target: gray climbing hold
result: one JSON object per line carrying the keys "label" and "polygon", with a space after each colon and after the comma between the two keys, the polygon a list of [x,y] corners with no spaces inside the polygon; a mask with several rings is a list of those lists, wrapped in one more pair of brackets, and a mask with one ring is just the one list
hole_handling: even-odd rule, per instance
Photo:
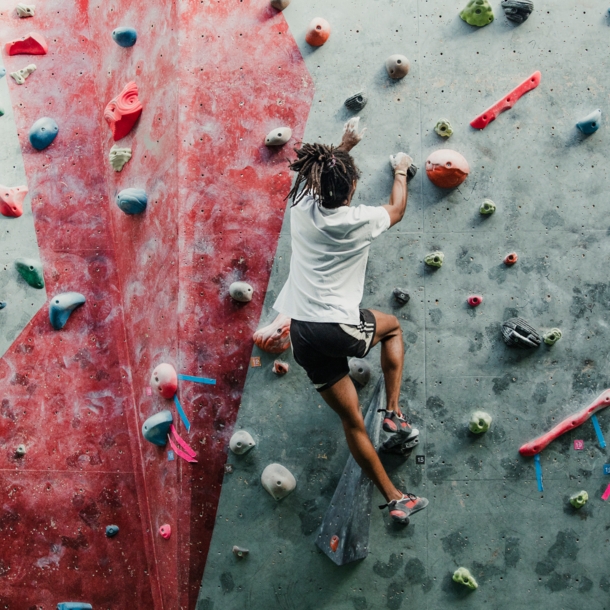
{"label": "gray climbing hold", "polygon": [[82,294],[75,292],[69,292],[56,295],[51,301],[49,312],[50,322],[55,330],[59,330],[63,328],[73,311],[77,308],[81,306],[86,302],[86,298]]}
{"label": "gray climbing hold", "polygon": [[239,302],[251,302],[253,295],[253,289],[251,285],[246,282],[240,281],[231,284],[229,288],[230,297]]}
{"label": "gray climbing hold", "polygon": [[548,345],[553,345],[562,338],[562,332],[559,328],[554,328],[546,332],[543,336],[544,343]]}
{"label": "gray climbing hold", "polygon": [[575,508],[579,509],[583,507],[587,502],[589,498],[587,491],[583,490],[573,495],[570,498],[570,504]]}
{"label": "gray climbing hold", "polygon": [[592,112],[581,120],[576,124],[577,127],[583,134],[588,135],[592,134],[598,130],[601,124],[602,116],[601,109],[597,109]]}
{"label": "gray climbing hold", "polygon": [[21,457],[25,456],[27,452],[26,446],[23,444],[19,444],[15,452],[16,456]]}
{"label": "gray climbing hold", "polygon": [[230,440],[229,446],[232,452],[238,455],[241,455],[246,453],[255,446],[256,443],[250,433],[244,430],[241,430],[234,433]]}
{"label": "gray climbing hold", "polygon": [[62,602],[57,604],[57,610],[93,610],[92,605],[87,603],[81,602]]}
{"label": "gray climbing hold", "polygon": [[58,133],[58,125],[54,119],[47,117],[43,117],[35,122],[30,129],[29,134],[29,140],[33,148],[39,151],[46,149],[55,139]]}
{"label": "gray climbing hold", "polygon": [[115,536],[119,533],[119,527],[116,525],[108,525],[105,531],[106,537],[111,538]]}
{"label": "gray climbing hold", "polygon": [[18,3],[15,9],[17,13],[20,18],[24,18],[33,17],[35,13],[35,5],[29,5],[22,3]]}
{"label": "gray climbing hold", "polygon": [[145,439],[154,444],[163,447],[166,445],[170,427],[173,422],[173,417],[171,411],[167,410],[163,410],[153,415],[146,420],[142,427],[142,433]]}
{"label": "gray climbing hold", "polygon": [[3,78],[6,74],[6,69],[4,67],[0,67],[0,78]]}
{"label": "gray climbing hold", "polygon": [[146,192],[142,189],[134,188],[127,188],[119,192],[116,197],[116,202],[119,208],[126,214],[130,215],[139,214],[145,211],[147,206],[148,200]]}
{"label": "gray climbing hold", "polygon": [[399,54],[394,54],[387,58],[385,65],[388,75],[393,79],[400,79],[407,75],[410,67],[410,62],[406,56]]}
{"label": "gray climbing hold", "polygon": [[410,299],[410,295],[407,290],[399,287],[396,287],[393,291],[393,295],[396,300],[401,305],[407,304]]}
{"label": "gray climbing hold", "polygon": [[526,348],[531,347],[537,347],[541,344],[542,340],[538,331],[531,326],[528,322],[521,318],[511,318],[502,323],[502,334],[504,342],[509,346]]}
{"label": "gray climbing hold", "polygon": [[367,98],[362,91],[351,96],[345,100],[344,105],[349,109],[355,111],[359,111],[363,109],[367,103],[368,99]]}
{"label": "gray climbing hold", "polygon": [[480,434],[488,431],[491,425],[492,421],[492,417],[488,413],[481,411],[475,411],[471,416],[469,424],[469,429],[472,433],[476,434]]}
{"label": "gray climbing hold", "polygon": [[280,464],[274,463],[267,466],[264,470],[261,476],[261,481],[263,486],[274,499],[278,501],[289,495],[296,487],[296,480],[290,471]]}
{"label": "gray climbing hold", "polygon": [[265,141],[265,146],[280,146],[285,144],[289,141],[292,136],[292,130],[288,127],[279,127],[274,129],[267,134]]}
{"label": "gray climbing hold", "polygon": [[496,205],[492,200],[488,199],[484,199],[479,209],[480,215],[489,215],[493,214],[496,210]]}
{"label": "gray climbing hold", "polygon": [[357,358],[351,358],[349,361],[349,376],[361,386],[365,386],[369,382],[371,375],[371,371],[370,366],[366,360]]}
{"label": "gray climbing hold", "polygon": [[131,27],[120,27],[115,29],[112,33],[112,37],[115,42],[120,46],[126,48],[131,47],[136,44],[137,38],[137,33],[135,29]]}
{"label": "gray climbing hold", "polygon": [[478,584],[473,576],[468,569],[464,567],[459,567],[454,573],[452,579],[456,582],[467,587],[472,590],[478,589]]}
{"label": "gray climbing hold", "polygon": [[527,20],[533,10],[534,6],[532,0],[503,0],[502,4],[501,4],[507,18],[512,21],[518,23],[522,23]]}
{"label": "gray climbing hold", "polygon": [[436,251],[426,255],[424,261],[426,265],[439,268],[441,267],[444,261],[444,253],[440,251]]}
{"label": "gray climbing hold", "polygon": [[34,259],[26,258],[20,258],[15,261],[16,269],[27,283],[34,288],[41,289],[45,287],[42,266],[40,262]]}
{"label": "gray climbing hold", "polygon": [[284,10],[290,3],[291,0],[270,0],[270,3],[273,8],[275,8],[280,11]]}
{"label": "gray climbing hold", "polygon": [[232,551],[235,556],[239,559],[243,559],[244,558],[249,554],[249,550],[245,548],[237,546],[233,546]]}

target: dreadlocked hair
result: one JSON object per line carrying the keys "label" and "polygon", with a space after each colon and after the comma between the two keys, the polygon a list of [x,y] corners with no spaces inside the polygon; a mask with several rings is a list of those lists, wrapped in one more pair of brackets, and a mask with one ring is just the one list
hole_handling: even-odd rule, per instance
{"label": "dreadlocked hair", "polygon": [[303,144],[300,149],[295,149],[297,160],[290,164],[289,168],[297,173],[297,177],[287,199],[292,198],[294,207],[307,195],[314,196],[324,208],[337,208],[343,205],[350,195],[354,181],[360,177],[360,173],[351,155],[347,152],[331,145],[315,144]]}

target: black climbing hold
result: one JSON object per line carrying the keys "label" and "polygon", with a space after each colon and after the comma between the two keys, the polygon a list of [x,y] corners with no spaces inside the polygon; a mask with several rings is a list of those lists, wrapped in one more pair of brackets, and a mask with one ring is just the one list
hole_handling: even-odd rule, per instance
{"label": "black climbing hold", "polygon": [[414,164],[412,164],[407,171],[407,181],[410,181],[416,174],[418,170],[417,166]]}
{"label": "black climbing hold", "polygon": [[344,105],[351,110],[358,111],[362,110],[366,105],[368,100],[363,92],[358,92],[345,100]]}
{"label": "black climbing hold", "polygon": [[108,525],[106,528],[105,532],[107,537],[111,538],[115,536],[119,533],[119,527],[116,525]]}
{"label": "black climbing hold", "polygon": [[509,346],[528,348],[529,347],[537,347],[541,344],[542,339],[538,331],[531,326],[528,322],[521,318],[510,318],[503,323],[502,328],[502,334],[504,342]]}
{"label": "black climbing hold", "polygon": [[534,8],[533,2],[529,0],[503,0],[502,7],[508,19],[517,23],[522,23],[527,20]]}
{"label": "black climbing hold", "polygon": [[410,295],[407,290],[399,287],[396,287],[393,291],[393,295],[398,302],[402,305],[407,304],[410,299]]}

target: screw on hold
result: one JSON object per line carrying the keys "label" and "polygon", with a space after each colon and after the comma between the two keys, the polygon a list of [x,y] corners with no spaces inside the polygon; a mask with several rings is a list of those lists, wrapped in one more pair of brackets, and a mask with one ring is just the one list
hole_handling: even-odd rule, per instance
{"label": "screw on hold", "polygon": [[442,119],[437,122],[434,129],[437,134],[442,137],[449,138],[453,133],[453,129],[450,123],[447,119]]}
{"label": "screw on hold", "polygon": [[331,550],[333,553],[337,551],[339,544],[340,540],[338,536],[334,534],[331,538],[330,543],[329,545]]}
{"label": "screw on hold", "polygon": [[554,328],[549,331],[543,335],[543,339],[545,344],[549,345],[553,345],[562,338],[562,332],[559,328]]}
{"label": "screw on hold", "polygon": [[393,291],[393,295],[397,302],[401,305],[407,304],[410,299],[410,295],[406,289],[397,287]]}
{"label": "screw on hold", "polygon": [[481,411],[475,411],[471,416],[469,424],[469,428],[472,433],[476,434],[480,434],[488,431],[492,422],[492,418],[488,413]]}
{"label": "screw on hold", "polygon": [[27,454],[25,453],[27,452],[26,447],[24,444],[19,444],[15,452],[16,456],[18,457],[22,457]]}
{"label": "screw on hold", "polygon": [[243,559],[244,558],[249,554],[249,550],[248,549],[237,546],[233,546],[232,551],[235,556],[239,559]]}
{"label": "screw on hold", "polygon": [[168,524],[163,524],[159,529],[159,533],[164,539],[168,539],[171,537],[172,529],[171,531],[171,526]]}
{"label": "screw on hold", "polygon": [[485,199],[480,206],[479,211],[481,215],[489,215],[493,214],[496,210],[496,206],[494,202],[490,199]]}
{"label": "screw on hold", "polygon": [[476,307],[480,305],[483,301],[483,297],[480,295],[470,295],[467,300],[468,304],[472,307]]}
{"label": "screw on hold", "polygon": [[505,265],[510,266],[514,265],[517,261],[518,257],[517,253],[513,252],[506,255],[503,261]]}
{"label": "screw on hold", "polygon": [[589,498],[587,491],[584,490],[572,495],[569,500],[571,505],[575,508],[578,509],[582,508],[587,502]]}
{"label": "screw on hold", "polygon": [[344,105],[349,109],[355,111],[359,111],[363,109],[367,103],[368,99],[367,98],[362,91],[349,97],[345,100]]}
{"label": "screw on hold", "polygon": [[476,589],[478,588],[478,584],[473,576],[468,569],[464,567],[460,567],[454,572],[453,577],[453,581],[465,586],[472,590]]}
{"label": "screw on hold", "polygon": [[116,525],[108,525],[105,531],[106,537],[111,538],[115,536],[119,533],[119,527]]}
{"label": "screw on hold", "polygon": [[444,261],[444,253],[439,251],[435,251],[426,255],[424,261],[426,265],[439,268],[441,267]]}

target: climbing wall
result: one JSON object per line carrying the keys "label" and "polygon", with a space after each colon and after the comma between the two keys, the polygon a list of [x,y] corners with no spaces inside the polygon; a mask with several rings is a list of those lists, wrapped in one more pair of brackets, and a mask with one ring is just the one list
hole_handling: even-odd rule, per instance
{"label": "climbing wall", "polygon": [[[439,0],[409,3],[384,0],[292,2],[284,13],[314,80],[315,94],[304,140],[338,143],[343,122],[353,114],[342,106],[346,98],[363,88],[370,100],[359,115],[368,132],[353,153],[362,171],[355,203],[386,204],[392,180],[387,156],[401,149],[410,153],[421,170],[410,184],[408,208],[404,220],[372,245],[362,305],[395,313],[402,323],[406,355],[401,401],[421,433],[421,443],[409,460],[383,458],[398,488],[427,496],[431,504],[404,529],[389,525],[387,513],[372,509],[368,558],[340,568],[315,546],[318,530],[349,455],[338,418],[322,402],[288,352],[282,355],[292,366],[284,378],[272,374],[273,355],[253,349],[263,366],[249,369],[236,428],[250,430],[258,445],[245,455],[229,455],[233,470],[225,474],[212,542],[197,606],[198,610],[257,608],[345,610],[466,607],[565,608],[584,604],[605,609],[610,586],[603,558],[608,554],[608,506],[601,498],[610,481],[603,468],[609,460],[590,421],[554,442],[541,453],[542,488],[540,492],[533,459],[519,456],[518,447],[587,405],[610,384],[608,372],[609,246],[606,153],[610,138],[606,124],[588,138],[574,124],[598,107],[606,114],[609,21],[605,7],[595,2],[537,2],[531,17],[521,26],[506,20],[499,2],[491,2],[496,20],[480,30],[459,19],[460,2]],[[433,187],[422,168],[429,153],[448,147],[466,156],[472,172],[455,191]],[[559,343],[530,350],[509,349],[501,339],[501,321],[519,315],[542,331],[558,326],[564,333]],[[470,127],[469,122],[539,69],[542,83],[480,132]],[[286,215],[260,324],[275,318],[271,307],[289,273],[289,210]],[[272,462],[280,462],[296,476],[297,490],[278,503],[260,485],[261,471]],[[313,17],[326,17],[333,29],[325,46],[314,50],[303,39]],[[390,81],[383,66],[386,57],[399,52],[411,59],[411,71],[402,81]],[[478,437],[467,431],[470,414],[480,408],[493,416],[490,432]],[[378,347],[371,352],[372,382],[359,392],[362,405],[367,408],[380,372]],[[460,566],[468,567],[480,586],[473,592],[452,581],[452,573]],[[455,134],[446,142],[433,131],[440,118],[450,119]],[[391,296],[394,286],[408,286],[412,300],[400,308]],[[437,249],[445,253],[442,269],[424,266],[424,255]],[[577,511],[567,502],[570,494],[587,489],[589,504]],[[479,215],[482,199],[493,198],[498,210],[489,218]],[[470,294],[482,294],[484,303],[473,309],[465,302]],[[598,413],[602,434],[610,429],[610,414]],[[512,268],[502,264],[505,254],[515,251],[519,258]],[[231,552],[234,545],[250,550],[241,560]],[[373,505],[383,500],[375,491]]]}

